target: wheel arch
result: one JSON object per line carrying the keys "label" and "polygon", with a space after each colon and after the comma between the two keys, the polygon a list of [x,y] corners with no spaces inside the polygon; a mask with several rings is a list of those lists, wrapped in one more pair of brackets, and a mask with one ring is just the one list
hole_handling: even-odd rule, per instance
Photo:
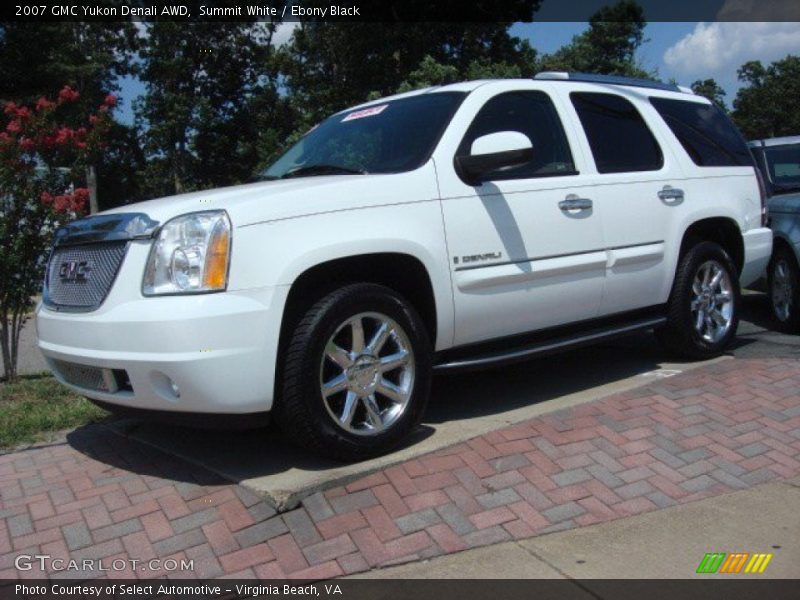
{"label": "wheel arch", "polygon": [[429,270],[419,257],[403,252],[376,252],[341,256],[307,267],[294,278],[285,302],[281,320],[276,371],[276,394],[279,389],[284,353],[293,328],[302,316],[315,302],[326,294],[346,284],[359,282],[374,283],[385,286],[395,291],[411,303],[420,315],[432,344],[434,345],[441,329],[440,320],[446,316],[437,302],[436,293]]}
{"label": "wheel arch", "polygon": [[420,259],[410,254],[399,252],[374,252],[376,253],[355,254],[332,259],[309,267],[297,275],[291,285],[284,309],[281,328],[292,325],[292,313],[303,314],[316,300],[331,290],[349,283],[363,282],[380,284],[393,289],[409,301],[419,313],[425,325],[431,340],[435,340],[438,329],[436,300],[432,281],[428,270]]}
{"label": "wheel arch", "polygon": [[700,219],[692,223],[686,228],[682,237],[678,260],[694,245],[701,241],[711,241],[720,245],[730,256],[740,275],[744,266],[745,255],[744,242],[740,227],[736,221],[729,217],[718,216]]}
{"label": "wheel arch", "polygon": [[787,250],[794,257],[796,264],[800,265],[800,258],[798,255],[798,247],[786,236],[781,232],[775,230],[773,237],[773,257],[779,248]]}

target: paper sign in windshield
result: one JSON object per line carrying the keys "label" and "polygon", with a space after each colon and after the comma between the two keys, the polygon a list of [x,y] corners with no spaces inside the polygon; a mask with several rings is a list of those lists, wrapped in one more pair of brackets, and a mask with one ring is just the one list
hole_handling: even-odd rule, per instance
{"label": "paper sign in windshield", "polygon": [[345,122],[377,115],[384,111],[388,106],[387,104],[371,107],[350,113],[342,119],[342,122]]}

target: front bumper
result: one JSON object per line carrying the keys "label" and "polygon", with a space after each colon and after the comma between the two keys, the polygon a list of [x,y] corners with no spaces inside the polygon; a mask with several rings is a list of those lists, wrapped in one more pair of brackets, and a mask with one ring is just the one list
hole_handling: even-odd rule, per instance
{"label": "front bumper", "polygon": [[[213,294],[143,298],[136,288],[141,276],[131,281],[122,272],[101,309],[88,313],[57,312],[41,305],[37,308],[36,319],[39,347],[58,380],[91,399],[125,408],[186,413],[229,414],[264,413],[272,408],[275,369],[281,313],[286,291],[284,286]],[[99,374],[105,384],[99,385],[90,375]]]}
{"label": "front bumper", "polygon": [[763,276],[771,257],[773,241],[773,234],[771,229],[767,228],[756,228],[743,233],[744,251],[744,263],[740,279],[740,283],[742,287],[749,286]]}

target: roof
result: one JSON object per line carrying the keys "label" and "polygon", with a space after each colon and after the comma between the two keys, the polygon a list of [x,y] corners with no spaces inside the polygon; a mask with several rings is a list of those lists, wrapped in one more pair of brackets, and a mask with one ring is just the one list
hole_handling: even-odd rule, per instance
{"label": "roof", "polygon": [[771,138],[759,140],[753,140],[748,142],[748,146],[753,147],[766,147],[795,144],[800,144],[800,135],[795,136],[790,136]]}
{"label": "roof", "polygon": [[532,78],[502,79],[487,79],[467,81],[424,88],[384,97],[363,103],[354,107],[349,107],[341,112],[347,112],[358,109],[389,101],[432,93],[457,92],[464,92],[469,93],[482,86],[497,84],[529,83],[533,81],[544,86],[551,85],[561,85],[565,83],[597,85],[599,87],[614,87],[635,90],[641,94],[646,87],[648,94],[666,97],[680,97],[685,100],[706,103],[710,102],[705,97],[694,94],[690,89],[675,85],[653,80],[616,76],[611,76],[565,72],[543,72]]}
{"label": "roof", "polygon": [[687,88],[681,88],[677,84],[661,82],[657,80],[634,77],[575,72],[557,71],[548,71],[537,73],[534,77],[535,80],[582,82],[609,85],[617,85],[629,87],[638,87],[693,94],[694,92]]}

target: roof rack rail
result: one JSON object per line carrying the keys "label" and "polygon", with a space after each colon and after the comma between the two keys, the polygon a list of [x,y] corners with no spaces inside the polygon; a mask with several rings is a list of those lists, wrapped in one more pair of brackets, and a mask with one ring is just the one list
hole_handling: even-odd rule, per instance
{"label": "roof rack rail", "polygon": [[569,81],[629,86],[649,88],[670,91],[683,92],[687,88],[682,89],[676,85],[649,79],[612,75],[606,75],[576,72],[554,71],[536,73],[534,79],[538,80]]}

